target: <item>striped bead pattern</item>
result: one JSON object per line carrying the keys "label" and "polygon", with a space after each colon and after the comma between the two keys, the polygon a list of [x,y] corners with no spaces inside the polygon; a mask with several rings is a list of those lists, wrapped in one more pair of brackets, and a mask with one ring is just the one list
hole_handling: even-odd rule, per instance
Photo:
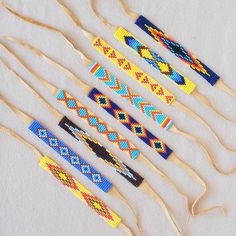
{"label": "striped bead pattern", "polygon": [[118,216],[111,210],[101,201],[88,190],[61,167],[56,163],[48,157],[44,156],[39,162],[39,166],[43,168],[44,170],[48,172],[53,176],[59,181],[70,191],[90,208],[92,209],[104,220],[112,227],[114,228],[118,226],[120,224],[121,220],[119,216]]}
{"label": "striped bead pattern", "polygon": [[149,35],[169,51],[171,52],[177,57],[181,60],[187,65],[204,78],[207,82],[211,84],[212,86],[216,84],[220,77],[198,59],[191,53],[165,33],[143,16],[139,16],[135,23],[138,26],[145,32]]}
{"label": "striped bead pattern", "polygon": [[101,92],[94,88],[89,94],[89,97],[110,114],[120,122],[140,139],[145,143],[152,148],[158,153],[165,159],[169,157],[172,152],[172,150],[162,141],[156,137],[151,133],[147,130],[146,130],[144,126],[138,122],[133,118],[125,111],[121,109],[118,105],[113,102],[105,95],[101,93]]}
{"label": "striped bead pattern", "polygon": [[137,173],[129,167],[118,158],[113,155],[115,154],[112,153],[98,142],[96,139],[92,139],[85,131],[76,125],[66,117],[63,117],[61,121],[59,122],[59,126],[62,128],[77,140],[83,144],[93,153],[101,160],[109,166],[113,168],[115,171],[121,175],[132,184],[136,187],[140,186],[143,180],[143,178]]}
{"label": "striped bead pattern", "polygon": [[114,91],[120,96],[128,101],[128,102],[154,121],[155,122],[159,125],[166,130],[168,130],[173,124],[172,120],[166,115],[159,110],[140,95],[135,92],[126,85],[107,70],[101,66],[101,65],[96,62],[92,62],[89,67],[89,71],[95,76],[95,78],[101,81],[107,86]]}
{"label": "striped bead pattern", "polygon": [[41,124],[38,121],[34,120],[29,127],[29,130],[33,133],[40,139],[55,151],[68,162],[78,170],[91,181],[99,187],[99,188],[105,192],[108,192],[112,187],[113,186],[111,182],[106,179],[102,174],[97,171],[94,167],[89,164],[79,156],[69,147],[62,141],[55,136],[52,132],[47,129]]}
{"label": "striped bead pattern", "polygon": [[137,158],[141,151],[137,148],[130,142],[124,138],[117,132],[111,128],[102,120],[93,113],[85,106],[81,104],[78,100],[73,97],[68,93],[64,90],[59,90],[57,93],[56,97],[58,101],[64,105],[69,109],[74,112],[77,116],[85,121],[93,128],[108,140],[114,144],[121,150],[129,155],[130,158],[135,159]]}
{"label": "striped bead pattern", "polygon": [[131,62],[119,52],[113,48],[106,42],[99,37],[97,37],[92,44],[95,49],[105,56],[112,62],[126,73],[135,80],[139,82],[144,87],[153,93],[160,99],[168,105],[169,105],[174,101],[175,97],[165,88],[161,85],[154,79],[146,74],[145,72],[140,69],[134,64]]}
{"label": "striped bead pattern", "polygon": [[142,58],[151,65],[158,71],[162,73],[165,77],[170,79],[173,82],[181,89],[186,93],[188,94],[192,93],[196,86],[195,84],[186,77],[179,72],[174,68],[164,59],[138,40],[129,32],[123,28],[119,27],[114,36],[121,42],[127,46],[127,47],[132,49]]}

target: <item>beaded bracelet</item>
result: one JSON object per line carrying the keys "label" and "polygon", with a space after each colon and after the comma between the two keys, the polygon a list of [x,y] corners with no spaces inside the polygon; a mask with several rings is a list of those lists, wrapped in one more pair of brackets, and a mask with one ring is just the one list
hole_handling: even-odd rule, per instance
{"label": "beaded bracelet", "polygon": [[[136,187],[138,187],[160,204],[164,211],[169,221],[177,235],[179,235],[179,231],[172,218],[167,207],[164,202],[160,197],[140,175],[127,166],[120,160],[117,158],[97,141],[93,139],[83,130],[77,126],[71,121],[65,117],[61,118],[62,115],[54,108],[31,87],[11,68],[5,63],[4,63],[7,67],[26,87],[30,89],[37,98],[41,100],[46,107],[52,111],[56,118],[60,120],[59,125],[62,128],[75,138],[87,146],[92,152],[96,154],[98,158],[102,160],[109,165],[114,169],[132,184]],[[43,140],[47,144],[62,156],[72,162],[72,165],[77,164],[81,164],[81,161],[76,159],[77,155],[73,153],[73,151],[64,145],[62,141],[58,140],[53,134],[37,121],[31,121],[35,119],[32,119],[31,117],[3,99],[1,99],[5,104],[20,116],[27,124],[30,123],[29,129],[37,136]],[[136,222],[141,234],[142,231],[139,225],[139,221],[135,210],[128,202],[114,187],[108,192],[117,197],[120,197],[130,208],[136,217]],[[83,136],[79,135],[79,132],[83,132]],[[61,147],[65,147],[65,150],[61,150],[60,146]],[[48,87],[52,87],[52,85],[48,84]],[[90,142],[84,140],[87,138]],[[89,169],[87,173],[90,173]],[[42,77],[40,80],[43,81]]]}
{"label": "beaded bracelet", "polygon": [[219,110],[213,105],[211,101],[202,94],[196,89],[196,85],[185,76],[179,72],[163,58],[148,47],[144,44],[138,39],[125,29],[121,27],[116,27],[112,25],[105,19],[92,7],[93,10],[97,17],[102,20],[104,24],[114,31],[114,37],[119,41],[132,50],[149,64],[156,70],[162,73],[165,77],[169,79],[177,85],[183,91],[187,94],[191,94],[201,102],[211,109],[227,121],[236,123],[234,121],[228,118]]}
{"label": "beaded bracelet", "polygon": [[96,197],[88,190],[76,180],[68,173],[59,166],[53,161],[49,158],[45,156],[40,160],[39,165],[45,170],[55,177],[57,179],[66,187],[77,197],[81,200],[88,206],[91,208],[109,224],[114,228],[118,226],[121,223],[121,219],[102,202]]}
{"label": "beaded bracelet", "polygon": [[[68,44],[69,42],[71,46],[74,46],[68,39],[65,34],[61,31],[53,27],[46,25],[43,23],[39,22],[27,17],[23,16],[11,9],[9,11],[11,12],[18,17],[26,21],[40,26],[51,30],[55,32],[60,33],[66,40]],[[177,158],[172,156],[171,160],[173,161],[184,169],[201,184],[204,188],[204,193],[206,190],[206,186],[204,182],[190,167],[183,162],[178,159]],[[196,204],[202,196],[202,194],[192,205],[192,214],[195,215],[196,215],[194,208]],[[81,54],[77,49],[77,51],[81,56]],[[71,16],[71,13],[68,14]],[[74,97],[70,97],[70,99],[72,98]],[[62,6],[64,7],[63,4]],[[87,33],[89,34],[88,31]],[[206,211],[208,211],[207,209]],[[64,101],[64,98],[63,99]]]}
{"label": "beaded bracelet", "polygon": [[121,218],[115,213],[105,204],[94,195],[87,189],[78,181],[76,180],[67,172],[55,162],[47,156],[43,156],[40,151],[17,134],[12,130],[1,125],[0,126],[0,131],[12,136],[23,144],[30,148],[38,158],[39,162],[39,166],[43,168],[44,170],[48,172],[53,176],[78,198],[83,202],[90,208],[92,209],[104,220],[113,228],[121,228],[126,229],[129,235],[133,235],[130,229],[121,222]]}
{"label": "beaded bracelet", "polygon": [[[77,115],[79,115],[81,119],[82,117],[83,119],[85,115],[84,111],[86,108],[86,116],[90,117],[91,112],[89,112],[87,108],[80,103],[74,98],[65,91],[63,90],[59,90],[54,86],[53,86],[44,80],[45,79],[40,78],[41,82],[42,82],[47,85],[48,88],[51,88],[52,93],[56,94],[57,99],[58,99],[63,102],[66,106],[75,111]],[[172,160],[179,165],[184,169],[201,184],[204,188],[204,193],[206,190],[206,186],[204,182],[192,169],[183,162],[177,159],[178,158],[173,158],[173,153],[172,156],[171,160]],[[47,55],[42,56],[41,54],[42,52],[38,50],[37,50],[28,44],[24,42],[17,40],[22,43],[20,44],[28,47],[26,48],[29,48],[34,51],[37,55],[42,57],[43,58],[48,62],[51,64],[53,64],[51,59],[46,56]],[[197,215],[194,209],[196,204],[200,199],[202,195],[196,200],[195,200],[192,206],[192,210],[191,211],[193,215]],[[83,114],[81,118],[81,113],[77,111],[83,110]],[[96,120],[100,119],[93,114],[92,114],[96,119]],[[57,68],[62,67],[61,65],[57,64]],[[68,105],[71,103],[75,105],[72,106]],[[207,209],[202,212],[208,211],[211,209]],[[65,67],[63,71],[65,74]],[[69,74],[68,70],[66,74]],[[71,74],[72,72],[69,73]]]}
{"label": "beaded bracelet", "polygon": [[142,15],[139,15],[131,11],[125,4],[122,0],[120,0],[124,10],[131,18],[137,26],[150,36],[167,50],[172,53],[183,62],[192,69],[196,72],[210,84],[217,87],[223,89],[227,93],[235,98],[236,98],[236,92],[231,88],[224,84],[222,80],[219,75],[218,75],[207,66],[194,55],[190,51],[186,50],[183,46],[174,40],[168,35]]}

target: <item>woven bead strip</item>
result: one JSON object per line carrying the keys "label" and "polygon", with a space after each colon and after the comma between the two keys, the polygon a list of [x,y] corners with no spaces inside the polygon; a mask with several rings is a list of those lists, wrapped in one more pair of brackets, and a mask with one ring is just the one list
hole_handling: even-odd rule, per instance
{"label": "woven bead strip", "polygon": [[126,112],[119,107],[106,96],[96,89],[95,88],[89,93],[89,97],[110,114],[119,121],[127,128],[132,132],[145,143],[152,148],[158,153],[165,159],[169,157],[172,152],[172,150],[163,142],[157,138],[151,133],[147,130],[145,128],[142,124],[139,123]]}
{"label": "woven bead strip", "polygon": [[125,178],[136,187],[140,186],[141,182],[142,184],[143,179],[140,175],[127,166],[119,159],[115,157],[113,153],[112,153],[103,146],[96,140],[91,138],[84,130],[80,128],[71,121],[66,117],[63,117],[59,124],[59,126],[65,130],[67,132],[73,137],[82,143],[100,159],[110,166],[117,172]]}
{"label": "woven bead strip", "polygon": [[87,108],[87,107],[83,105],[76,99],[64,90],[59,90],[56,96],[57,100],[68,108],[76,114],[77,116],[85,121],[93,128],[108,140],[114,144],[121,150],[125,152],[129,155],[130,158],[135,159],[137,158],[140,153],[140,150],[134,146],[134,145],[124,138],[117,132],[111,128],[104,122]]}
{"label": "woven bead strip", "polygon": [[173,82],[181,89],[186,93],[188,94],[192,93],[196,86],[196,85],[192,82],[186,77],[181,74],[161,57],[145,45],[136,39],[133,35],[123,28],[119,27],[114,36],[121,42],[125,44],[128,47],[132,49],[142,58],[151,65],[158,71],[160,72],[168,78]]}
{"label": "woven bead strip", "polygon": [[62,168],[49,158],[45,156],[41,159],[39,163],[40,167],[41,167],[52,175],[59,181],[78,198],[97,213],[104,220],[111,226],[114,228],[118,226],[121,221],[121,219],[111,210],[101,201],[82,185],[76,180],[68,173]]}
{"label": "woven bead strip", "polygon": [[174,97],[170,92],[159,84],[156,80],[149,76],[126,58],[123,55],[113,48],[106,42],[99,37],[98,37],[94,40],[93,45],[93,47],[102,54],[106,56],[108,59],[125,72],[135,80],[137,80],[144,87],[153,93],[160,99],[164,102],[169,105],[173,102],[175,98]]}
{"label": "woven bead strip", "polygon": [[105,177],[89,164],[75,153],[75,152],[62,141],[56,137],[56,136],[37,121],[35,121],[37,120],[33,121],[29,127],[30,132],[31,131],[40,139],[59,154],[62,157],[73,166],[89,179],[91,181],[95,184],[102,190],[107,193],[112,187],[112,183],[108,181]]}
{"label": "woven bead strip", "polygon": [[132,105],[149,117],[159,125],[166,130],[168,130],[173,124],[172,120],[166,115],[159,110],[140,95],[128,87],[121,81],[108,71],[99,64],[95,62],[92,62],[89,67],[89,71],[95,76],[95,78],[101,81],[107,86],[114,91],[120,96],[125,99]]}
{"label": "woven bead strip", "polygon": [[138,26],[145,32],[153,38],[159,43],[176,56],[200,75],[209,83],[212,85],[216,84],[216,83],[220,77],[209,68],[203,63],[199,60],[191,53],[165,33],[162,31],[143,16],[139,16],[135,23]]}

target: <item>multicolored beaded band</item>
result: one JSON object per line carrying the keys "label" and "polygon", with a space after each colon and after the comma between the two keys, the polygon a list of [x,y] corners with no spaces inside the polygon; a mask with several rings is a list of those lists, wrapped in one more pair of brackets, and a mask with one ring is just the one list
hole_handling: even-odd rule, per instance
{"label": "multicolored beaded band", "polygon": [[75,152],[62,141],[56,137],[53,133],[46,128],[36,120],[34,120],[30,125],[28,128],[33,133],[55,151],[68,162],[78,170],[101,189],[105,192],[107,192],[112,188],[113,184],[109,181],[100,173],[92,166],[75,153]]}
{"label": "multicolored beaded band", "polygon": [[105,163],[109,165],[117,172],[125,178],[136,187],[140,186],[143,180],[143,178],[129,167],[124,164],[121,160],[114,156],[114,154],[112,153],[98,142],[97,140],[91,138],[88,133],[87,133],[76,125],[66,117],[63,117],[61,121],[59,122],[59,126],[62,128],[67,132],[73,137],[82,143],[100,159],[104,161]]}
{"label": "multicolored beaded band", "polygon": [[130,158],[135,159],[137,158],[140,153],[140,150],[134,146],[131,142],[124,138],[117,132],[108,126],[106,123],[93,113],[86,107],[64,90],[60,89],[57,93],[56,95],[56,99],[65,106],[72,111],[80,118],[85,121],[93,128],[108,140],[114,144],[120,149],[128,154]]}
{"label": "multicolored beaded band", "polygon": [[142,84],[142,86],[143,86],[154,94],[160,99],[168,105],[169,105],[173,102],[175,98],[167,89],[163,87],[154,79],[146,74],[145,72],[140,69],[119,52],[102,39],[100,37],[96,37],[92,44],[93,47],[102,54],[106,56],[108,59],[125,72],[135,80]]}
{"label": "multicolored beaded band", "polygon": [[154,39],[163,46],[169,51],[171,52],[180,59],[187,65],[195,71],[204,78],[207,82],[211,84],[212,86],[216,84],[220,77],[198,59],[191,53],[165,33],[147,19],[144,16],[140,15],[135,22],[136,25],[140,27],[140,28]]}
{"label": "multicolored beaded band", "polygon": [[146,129],[143,125],[138,122],[125,111],[121,109],[118,105],[113,102],[105,95],[101,93],[101,92],[94,88],[88,95],[89,99],[90,98],[122,124],[132,132],[140,139],[145,143],[152,148],[158,153],[165,159],[166,159],[171,155],[172,151],[165,143],[156,137]]}
{"label": "multicolored beaded band", "polygon": [[100,217],[108,223],[111,227],[116,228],[121,222],[121,218],[118,216],[101,201],[88,190],[61,167],[58,165],[52,160],[46,156],[45,156],[40,160],[39,165],[41,167],[48,172],[58,180],[69,190],[78,198],[97,213]]}
{"label": "multicolored beaded band", "polygon": [[187,94],[191,94],[194,90],[196,87],[196,85],[186,77],[179,72],[164,59],[152,50],[142,43],[137,39],[129,32],[125,29],[121,27],[119,27],[115,33],[114,36],[121,42],[127,46],[132,49],[142,58],[151,65],[158,71],[160,72],[168,78]]}
{"label": "multicolored beaded band", "polygon": [[150,103],[147,100],[137,93],[130,88],[124,83],[117,78],[107,70],[98,63],[96,62],[92,62],[89,67],[89,69],[90,73],[94,75],[96,79],[100,80],[102,82],[108,87],[114,91],[120,96],[125,99],[132,105],[147,116],[149,117],[159,125],[166,130],[168,130],[172,127],[173,123],[173,121],[166,115]]}

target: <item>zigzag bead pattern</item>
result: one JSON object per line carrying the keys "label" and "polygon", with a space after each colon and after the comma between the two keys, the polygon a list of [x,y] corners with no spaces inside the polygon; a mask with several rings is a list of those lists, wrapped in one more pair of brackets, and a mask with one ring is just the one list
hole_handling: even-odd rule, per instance
{"label": "zigzag bead pattern", "polygon": [[217,82],[220,77],[198,59],[191,53],[165,33],[143,16],[139,16],[135,23],[138,26],[145,32],[149,35],[168,50],[169,51],[173,53],[174,55],[180,59],[187,65],[195,71],[200,75],[209,83],[213,86]]}
{"label": "zigzag bead pattern", "polygon": [[195,84],[186,77],[181,74],[174,68],[165,60],[145,45],[138,40],[129,32],[123,28],[119,27],[114,36],[121,42],[127,46],[128,47],[132,49],[142,58],[151,65],[158,71],[160,72],[168,78],[173,82],[181,89],[186,93],[188,94],[192,93],[196,86]]}
{"label": "zigzag bead pattern", "polygon": [[133,118],[125,111],[121,109],[118,105],[113,102],[105,95],[101,93],[101,92],[94,88],[89,94],[88,96],[100,106],[115,118],[119,121],[127,128],[132,132],[145,143],[152,148],[158,153],[165,159],[166,159],[171,155],[172,151],[164,142],[160,140],[147,130],[145,128],[142,124],[139,123]]}
{"label": "zigzag bead pattern", "polygon": [[160,99],[168,105],[169,105],[174,101],[175,97],[165,88],[160,85],[156,80],[149,76],[126,58],[123,55],[113,48],[106,42],[99,37],[97,37],[92,44],[95,49],[105,56],[112,62],[135,80],[137,80],[144,87],[153,93]]}
{"label": "zigzag bead pattern", "polygon": [[166,130],[168,130],[173,124],[172,120],[166,115],[159,110],[154,106],[151,104],[140,95],[135,92],[126,85],[112,74],[96,62],[92,62],[89,67],[89,70],[96,78],[97,79],[101,81],[107,86],[114,91],[120,96],[125,99],[132,105],[142,112],[143,113],[148,116],[159,125]]}
{"label": "zigzag bead pattern", "polygon": [[101,218],[107,222],[110,226],[114,228],[118,226],[120,224],[121,220],[120,218],[101,201],[88,190],[61,167],[48,157],[44,156],[40,161],[38,165],[48,172],[53,176],[59,181],[78,198],[97,213]]}
{"label": "zigzag bead pattern", "polygon": [[134,146],[134,145],[124,138],[117,132],[111,128],[104,122],[87,108],[87,107],[83,105],[76,99],[64,90],[59,90],[57,93],[56,97],[58,101],[64,105],[76,114],[77,116],[85,121],[93,128],[108,140],[114,144],[121,150],[129,155],[130,158],[135,159],[137,158],[140,153],[140,150]]}
{"label": "zigzag bead pattern", "polygon": [[63,117],[61,121],[59,122],[59,126],[80,142],[82,143],[100,159],[110,166],[117,172],[130,182],[132,184],[136,187],[139,187],[143,180],[143,178],[129,167],[124,164],[121,160],[114,156],[114,154],[112,153],[103,146],[96,140],[91,138],[88,133],[87,133],[82,129],[76,125],[66,117]]}
{"label": "zigzag bead pattern", "polygon": [[52,132],[47,129],[41,124],[38,121],[34,120],[29,127],[29,130],[33,133],[40,139],[55,151],[68,162],[78,170],[91,181],[95,184],[102,190],[107,193],[112,187],[113,186],[111,182],[110,182],[100,173],[92,166],[80,157],[69,147],[62,141],[55,136]]}

